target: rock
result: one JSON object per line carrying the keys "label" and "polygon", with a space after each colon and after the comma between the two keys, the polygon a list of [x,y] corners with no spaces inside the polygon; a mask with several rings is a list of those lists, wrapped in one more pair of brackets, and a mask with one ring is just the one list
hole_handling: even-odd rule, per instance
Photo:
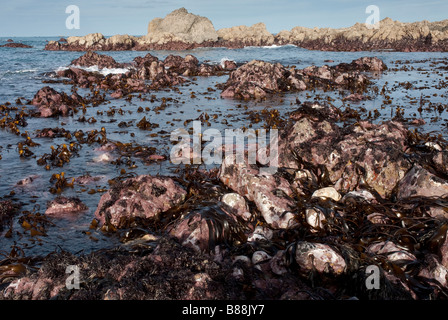
{"label": "rock", "polygon": [[21,43],[8,42],[7,44],[1,45],[0,46],[0,47],[17,48],[33,48],[32,46],[23,44]]}
{"label": "rock", "polygon": [[170,233],[171,235],[179,240],[183,246],[193,249],[198,252],[210,250],[210,233],[209,226],[206,220],[202,219],[201,215],[199,213],[195,214],[189,215],[189,217],[182,220]]}
{"label": "rock", "polygon": [[253,253],[251,261],[254,267],[259,270],[264,272],[269,270],[270,268],[269,264],[268,263],[272,258],[269,254],[264,251],[259,250],[261,251],[256,251]]}
{"label": "rock", "polygon": [[[143,57],[136,57],[133,62],[135,69],[131,74],[130,77],[140,80],[152,80],[151,87],[153,89],[159,89],[163,87],[177,85],[186,81],[176,73],[166,68],[164,62],[157,60],[159,59],[149,53]],[[168,59],[169,64],[172,58]],[[140,83],[139,85],[144,85],[144,83]],[[190,62],[192,60],[186,60]]]}
{"label": "rock", "polygon": [[27,177],[23,179],[22,179],[16,183],[16,186],[24,187],[30,185],[35,180],[41,176],[39,175],[31,175]]}
{"label": "rock", "polygon": [[367,51],[382,50],[407,51],[446,51],[448,35],[446,27],[448,23],[446,20],[434,22],[423,21],[410,23],[404,23],[387,18],[379,22],[379,28],[367,28],[366,23],[357,23],[351,27],[338,29],[324,28],[314,28],[296,27],[288,31],[280,31],[275,37],[275,43],[282,45],[287,44],[293,44],[311,50],[338,51]]}
{"label": "rock", "polygon": [[342,256],[331,247],[329,245],[318,243],[313,243],[305,241],[300,241],[296,243],[295,254],[295,259],[300,268],[299,272],[304,275],[308,275],[313,270],[323,274],[330,274],[335,276],[343,274],[345,271],[347,266]]}
{"label": "rock", "polygon": [[326,123],[336,121],[338,121],[341,117],[341,111],[337,108],[331,105],[326,104],[314,103],[307,101],[303,103],[300,103],[300,107],[290,113],[290,119],[298,121],[305,117],[310,119],[314,121],[325,121]]}
{"label": "rock", "polygon": [[256,226],[254,231],[250,234],[249,235],[247,239],[248,242],[264,241],[268,241],[272,239],[273,235],[273,231],[269,228],[261,226]]}
{"label": "rock", "polygon": [[228,80],[223,87],[222,97],[226,97],[243,99],[256,98],[263,98],[269,93],[273,93],[287,90],[287,83],[283,80],[289,76],[288,70],[280,64],[273,64],[263,61],[253,60],[232,72]]}
{"label": "rock", "polygon": [[137,218],[146,219],[157,219],[162,213],[179,204],[185,199],[186,191],[170,178],[161,176],[159,177],[154,177],[147,175],[143,175],[128,179],[120,183],[113,185],[111,189],[102,196],[95,212],[95,216],[101,224],[109,223],[118,228],[124,227],[130,221]]}
{"label": "rock", "polygon": [[230,60],[223,60],[221,63],[221,67],[225,70],[231,70],[229,71],[237,69],[237,66],[235,62]]}
{"label": "rock", "polygon": [[69,198],[60,196],[55,199],[47,203],[47,208],[45,212],[46,215],[56,216],[61,217],[68,214],[76,213],[88,210],[88,207],[78,198]]}
{"label": "rock", "polygon": [[270,268],[274,274],[281,276],[289,272],[288,271],[286,264],[285,255],[285,250],[279,250],[272,258],[270,261]]}
{"label": "rock", "polygon": [[362,202],[372,203],[376,203],[376,199],[374,195],[370,192],[366,190],[357,190],[355,191],[351,191],[345,194],[343,198],[342,197],[342,202],[346,203],[351,200],[349,199],[353,199],[357,202],[364,201]]}
{"label": "rock", "polygon": [[78,68],[70,67],[70,68],[63,70],[58,71],[56,74],[59,77],[64,77],[73,80],[73,83],[77,85],[82,88],[89,88],[94,84],[100,82],[104,77],[100,74],[96,72],[89,72],[85,70]]}
{"label": "rock", "polygon": [[169,68],[170,71],[185,76],[196,76],[199,71],[199,62],[197,58],[191,55],[188,55],[184,58],[179,56],[169,55],[164,61],[165,66]]}
{"label": "rock", "polygon": [[[187,214],[169,228],[169,234],[179,240],[182,245],[200,252],[209,252],[218,248],[220,244],[227,243],[231,243],[234,241],[242,241],[241,234],[241,228],[236,221],[235,216],[227,213],[219,208],[211,206],[207,208],[202,208],[196,211],[193,211]],[[214,259],[222,260],[219,251]]]}
{"label": "rock", "polygon": [[351,71],[355,70],[362,71],[381,72],[387,70],[387,65],[380,59],[376,57],[362,57],[355,60],[353,60],[350,64],[342,63],[335,67],[337,69],[343,72]]}
{"label": "rock", "polygon": [[184,7],[179,9],[175,10],[162,19],[160,18],[156,18],[151,21],[148,26],[148,31],[146,38],[150,39],[150,42],[161,44],[171,41],[180,41],[188,43],[201,43],[207,41],[218,41],[218,35],[211,21],[207,18],[189,13]]}
{"label": "rock", "polygon": [[46,86],[38,91],[35,95],[31,102],[34,106],[38,107],[39,112],[41,117],[52,117],[60,115],[67,116],[73,104],[76,104],[78,101],[69,96],[65,92],[60,93],[50,87]]}
{"label": "rock", "polygon": [[442,152],[437,152],[433,155],[431,159],[431,163],[432,163],[434,168],[439,172],[443,174],[448,174],[448,152],[446,151],[440,151]]}
{"label": "rock", "polygon": [[[431,173],[417,164],[406,174],[406,176],[399,182],[398,187],[397,198],[401,200],[405,199],[420,198],[426,198],[430,200],[435,200],[440,197],[445,198],[448,196],[448,181],[437,176]],[[444,207],[436,203],[427,205],[427,211],[431,217],[448,217],[448,213]]]}
{"label": "rock", "polygon": [[[105,37],[100,33],[92,33],[82,37],[75,36],[69,37],[66,39],[67,41],[66,45],[74,47],[77,47],[82,50],[77,50],[79,51],[96,50],[101,50],[101,49],[105,42]],[[52,42],[49,42],[49,46],[50,44]]]}
{"label": "rock", "polygon": [[336,190],[344,193],[355,190],[356,187],[362,187],[365,183],[376,190],[381,197],[387,198],[401,179],[405,176],[411,165],[404,156],[406,148],[407,132],[401,123],[395,122],[387,122],[377,125],[366,122],[360,122],[356,125],[342,129],[325,121],[321,122],[312,121],[308,118],[303,118],[287,128],[285,133],[279,140],[279,166],[289,168],[299,169],[299,162],[304,161],[315,166],[324,166],[328,172],[329,182],[333,184]]}
{"label": "rock", "polygon": [[405,250],[400,248],[394,243],[390,241],[382,241],[369,246],[366,251],[376,255],[382,255],[386,256],[388,260],[392,262],[409,261],[415,261],[418,259],[414,255],[410,253]]}
{"label": "rock", "polygon": [[247,204],[244,198],[237,193],[228,193],[224,195],[223,195],[221,199],[221,202],[225,205],[223,209],[223,210],[227,211],[231,211],[229,213],[233,214],[242,218],[243,220],[248,221],[250,220],[252,216],[250,212]]}
{"label": "rock", "polygon": [[12,217],[16,214],[18,213],[19,205],[13,203],[12,201],[8,200],[1,200],[0,203],[0,231],[2,231],[5,225],[11,222]]}
{"label": "rock", "polygon": [[71,65],[75,66],[79,66],[86,67],[96,66],[100,69],[107,68],[122,68],[124,64],[117,63],[112,57],[105,55],[101,55],[97,53],[92,51],[88,51],[83,55],[76,59],[71,62]]}
{"label": "rock", "polygon": [[362,95],[355,93],[356,94],[351,94],[343,99],[343,101],[351,101],[356,102],[361,101],[366,99],[366,97]]}
{"label": "rock", "polygon": [[285,229],[295,225],[295,215],[291,212],[294,202],[287,196],[291,197],[293,193],[288,182],[284,178],[274,175],[263,175],[255,166],[244,163],[236,163],[235,155],[231,155],[225,157],[220,169],[220,173],[219,177],[222,182],[237,193],[246,197],[249,201],[253,201],[265,220],[272,228],[279,229]]}
{"label": "rock", "polygon": [[371,62],[367,59],[365,64],[358,62],[359,58],[350,64],[342,64],[330,67],[325,65],[321,67],[313,66],[308,67],[301,70],[296,70],[295,68],[287,69],[279,63],[274,64],[263,61],[253,60],[232,71],[227,81],[219,86],[223,91],[220,96],[226,98],[249,99],[257,99],[266,97],[269,94],[288,91],[300,91],[320,87],[327,88],[332,87],[336,88],[339,87],[354,91],[364,91],[369,82],[368,78],[360,72],[363,71],[374,69],[383,63],[380,59]]}
{"label": "rock", "polygon": [[274,42],[274,37],[271,33],[267,31],[265,23],[258,23],[249,27],[242,25],[229,28],[223,28],[218,30],[217,33],[221,40],[229,44],[226,45],[232,47],[257,46],[271,46]]}
{"label": "rock", "polygon": [[412,197],[427,197],[431,198],[436,197],[444,197],[448,196],[448,181],[445,180],[434,175],[419,165],[417,164],[410,170],[400,182],[398,186],[398,191],[397,195],[398,199],[404,199]]}
{"label": "rock", "polygon": [[320,230],[324,229],[324,222],[326,221],[326,217],[322,210],[318,208],[307,208],[305,212],[306,222],[310,225],[312,229],[310,231],[314,233],[319,231]]}
{"label": "rock", "polygon": [[435,280],[439,282],[443,287],[448,288],[448,269],[440,263],[438,257],[432,254],[427,254],[429,255],[425,255],[425,267],[420,270],[418,274],[419,277],[423,277],[431,281]]}
{"label": "rock", "polygon": [[322,198],[327,199],[325,198],[331,199],[337,202],[341,199],[342,196],[339,193],[334,187],[325,187],[327,188],[322,188],[318,190],[317,190],[312,194],[312,198],[316,197],[317,198]]}

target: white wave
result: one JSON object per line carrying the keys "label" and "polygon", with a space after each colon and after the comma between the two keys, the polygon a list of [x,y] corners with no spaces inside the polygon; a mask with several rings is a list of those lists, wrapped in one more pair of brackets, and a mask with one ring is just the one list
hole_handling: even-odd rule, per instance
{"label": "white wave", "polygon": [[224,63],[226,62],[224,61],[234,61],[226,57],[223,57],[220,61],[219,63],[223,69],[225,67]]}
{"label": "white wave", "polygon": [[273,49],[287,47],[297,47],[297,46],[293,44],[281,45],[274,45],[276,44],[269,46],[264,46],[261,48],[269,49]]}
{"label": "white wave", "polygon": [[6,74],[14,74],[29,73],[36,72],[39,70],[37,69],[25,69],[23,70],[17,70],[13,71],[9,70],[4,73]]}
{"label": "white wave", "polygon": [[[89,72],[98,72],[103,75],[106,76],[109,74],[122,74],[127,72],[131,69],[125,68],[105,68],[99,69],[98,66],[82,67],[84,66],[73,65],[72,67],[78,68]],[[71,67],[62,66],[58,67],[55,71],[57,71],[55,72],[62,71],[69,69]]]}

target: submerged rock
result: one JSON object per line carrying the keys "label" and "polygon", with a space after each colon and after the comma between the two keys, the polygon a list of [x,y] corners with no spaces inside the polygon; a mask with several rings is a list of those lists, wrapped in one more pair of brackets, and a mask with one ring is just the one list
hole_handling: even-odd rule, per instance
{"label": "submerged rock", "polygon": [[57,216],[61,217],[67,214],[77,213],[79,212],[88,210],[88,207],[78,198],[72,198],[74,197],[69,198],[60,196],[53,200],[47,203],[47,208],[45,212],[46,215]]}
{"label": "submerged rock", "polygon": [[13,203],[12,201],[8,200],[1,200],[0,203],[0,231],[3,231],[4,225],[5,225],[10,222],[11,222],[12,217],[18,212],[19,206],[19,205]]}
{"label": "submerged rock", "polygon": [[102,196],[95,212],[95,216],[101,224],[110,224],[118,228],[124,227],[130,221],[137,219],[157,219],[160,214],[181,203],[185,198],[187,192],[172,179],[168,177],[154,177],[147,175],[142,175],[137,177],[128,179],[122,182],[112,186],[110,190]]}

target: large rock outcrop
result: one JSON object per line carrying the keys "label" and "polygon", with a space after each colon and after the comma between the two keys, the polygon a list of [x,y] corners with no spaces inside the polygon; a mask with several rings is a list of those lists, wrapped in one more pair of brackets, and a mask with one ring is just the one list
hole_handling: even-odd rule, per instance
{"label": "large rock outcrop", "polygon": [[207,41],[218,41],[218,35],[211,21],[207,18],[190,13],[184,8],[180,8],[170,13],[164,18],[156,18],[151,21],[148,26],[148,33],[146,37],[151,42],[161,44],[171,41],[180,41],[190,43],[201,43]]}
{"label": "large rock outcrop", "polygon": [[190,13],[183,7],[170,13],[164,18],[155,18],[148,24],[148,33],[141,37],[137,37],[126,35],[115,35],[107,39],[101,33],[94,33],[81,37],[71,37],[57,41],[49,41],[45,48],[47,50],[85,51],[90,50],[116,51],[123,50],[186,50],[201,47],[216,47],[239,48],[250,46],[286,45],[291,44],[312,50],[337,51],[361,51],[380,50],[411,51],[448,51],[448,19],[436,22],[421,21],[410,23],[404,23],[387,18],[379,22],[379,28],[368,28],[365,23],[357,23],[351,27],[338,29],[326,28],[308,28],[299,26],[289,30],[283,30],[274,36],[266,29],[266,25],[260,22],[249,27],[244,25],[225,28],[216,31],[211,21],[207,18]]}
{"label": "large rock outcrop", "polygon": [[228,43],[228,46],[233,46],[237,47],[242,46],[266,46],[274,44],[274,36],[266,29],[266,25],[263,23],[258,23],[249,27],[245,25],[219,29],[217,32],[219,37],[221,41]]}
{"label": "large rock outcrop", "polygon": [[433,22],[424,21],[409,23],[404,23],[399,21],[395,21],[389,18],[385,18],[379,22],[379,28],[369,28],[363,23],[357,23],[351,27],[338,29],[326,28],[317,28],[295,27],[289,31],[281,31],[275,37],[275,42],[280,45],[285,44],[294,44],[312,50],[345,51],[357,51],[389,49],[399,51],[446,51],[448,43],[448,20]]}

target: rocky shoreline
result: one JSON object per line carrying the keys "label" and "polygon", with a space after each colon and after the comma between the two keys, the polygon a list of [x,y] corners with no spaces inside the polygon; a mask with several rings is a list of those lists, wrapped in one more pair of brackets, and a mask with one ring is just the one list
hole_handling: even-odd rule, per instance
{"label": "rocky shoreline", "polygon": [[251,26],[238,26],[216,30],[209,19],[189,13],[186,9],[182,8],[169,13],[165,18],[155,18],[149,23],[147,35],[139,37],[124,35],[117,35],[107,38],[99,33],[90,34],[83,37],[71,37],[57,41],[51,41],[46,45],[45,50],[61,51],[112,51],[133,50],[137,51],[160,50],[189,50],[200,47],[212,47],[241,48],[250,46],[294,45],[311,50],[334,51],[379,51],[383,50],[408,52],[425,51],[448,51],[448,20],[433,22],[424,21],[411,23],[404,23],[387,18],[380,21],[378,29],[369,29],[364,24],[358,23],[351,27],[338,29],[296,27],[290,30],[281,31],[277,34],[271,34],[264,23],[258,23]]}
{"label": "rocky shoreline", "polygon": [[[112,183],[99,202],[90,228],[115,237],[123,231],[122,245],[117,248],[76,255],[63,251],[51,254],[37,261],[14,252],[0,261],[0,299],[345,299],[446,299],[448,295],[448,267],[447,214],[448,174],[446,142],[439,138],[419,134],[397,120],[377,124],[361,120],[341,125],[352,116],[326,103],[297,101],[287,120],[280,126],[278,171],[270,175],[262,172],[263,164],[236,163],[234,156],[226,157],[219,169],[205,170],[187,166],[174,176],[123,176]],[[351,91],[353,95],[362,95],[371,84],[370,76],[388,69],[380,58],[366,57],[333,66],[311,66],[300,70],[257,60],[239,66],[230,61],[222,65],[201,64],[192,54],[185,57],[170,55],[162,61],[150,54],[123,65],[108,56],[88,52],[72,62],[68,69],[54,73],[57,81],[73,86],[72,94],[61,93],[49,87],[41,88],[28,104],[35,112],[2,119],[3,127],[18,133],[28,117],[48,117],[71,116],[82,105],[105,102],[106,93],[114,98],[179,86],[193,77],[228,74],[228,80],[219,86],[222,97],[241,100],[260,99],[283,92],[295,92],[317,88]],[[37,161],[44,167],[63,166],[82,144],[99,144],[101,148],[136,157],[153,157],[166,162],[150,148],[135,148],[109,140],[104,130],[70,133],[54,128],[40,132],[47,137],[64,136],[68,141]],[[85,210],[86,206],[77,198],[58,197],[48,203],[45,215],[34,214],[32,224],[24,219],[21,224],[33,232],[44,234],[45,216],[63,215]],[[81,265],[81,281],[79,290],[66,288],[66,265]],[[57,193],[79,181],[88,181],[94,177],[67,178],[62,174],[54,174],[52,192]],[[17,213],[18,207],[9,201],[0,201],[0,222],[6,225]],[[79,68],[94,65],[110,68],[128,67],[129,71],[123,74],[106,76]],[[377,266],[381,285],[380,290],[370,290],[365,286],[368,266]],[[34,141],[28,136],[18,149],[20,157],[29,157]],[[93,94],[82,97],[75,91],[78,86],[89,89]],[[266,125],[271,126],[276,116],[273,112],[266,117]],[[144,128],[154,125],[142,119],[137,126]]]}

